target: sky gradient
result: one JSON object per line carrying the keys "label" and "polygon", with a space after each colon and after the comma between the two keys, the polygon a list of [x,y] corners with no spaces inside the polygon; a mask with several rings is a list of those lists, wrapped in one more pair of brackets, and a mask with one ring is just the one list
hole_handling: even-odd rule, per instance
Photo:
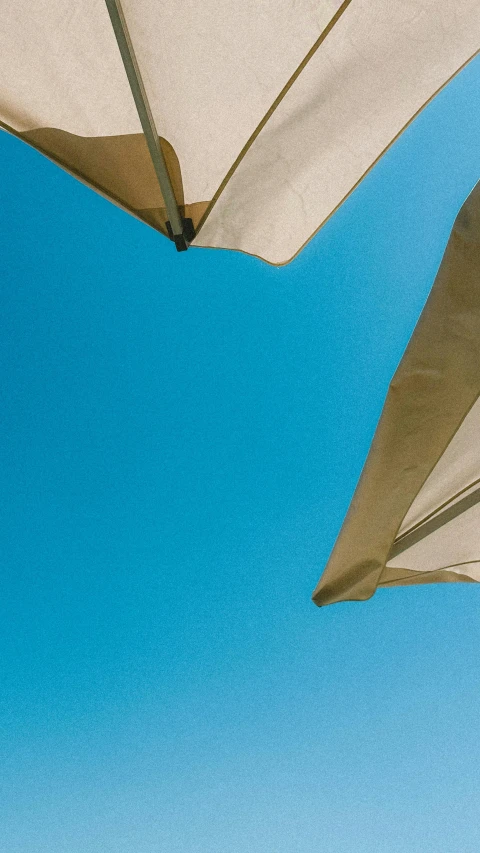
{"label": "sky gradient", "polygon": [[167,241],[68,176],[17,140],[0,133],[1,363],[1,518],[2,589],[0,599],[0,852],[7,853],[476,853],[480,848],[480,748],[477,733],[480,704],[480,589],[473,585],[442,585],[379,591],[371,601],[317,609],[309,600],[342,523],[380,413],[386,390],[430,289],[457,211],[480,176],[480,60],[476,59],[432,102],[295,261],[280,270],[228,251],[192,250],[179,256]]}

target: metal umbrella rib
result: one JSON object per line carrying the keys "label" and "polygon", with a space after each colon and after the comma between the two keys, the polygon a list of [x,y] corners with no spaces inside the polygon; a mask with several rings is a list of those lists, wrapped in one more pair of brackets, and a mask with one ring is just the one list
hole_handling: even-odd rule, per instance
{"label": "metal umbrella rib", "polygon": [[105,0],[119,49],[152,161],[166,207],[171,233],[178,250],[185,250],[188,246],[185,233],[185,223],[180,214],[163,153],[160,145],[158,133],[148,99],[120,0]]}

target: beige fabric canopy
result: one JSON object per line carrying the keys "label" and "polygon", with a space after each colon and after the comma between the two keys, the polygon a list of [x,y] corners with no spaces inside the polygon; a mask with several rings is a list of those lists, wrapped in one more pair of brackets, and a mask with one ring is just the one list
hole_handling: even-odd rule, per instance
{"label": "beige fabric canopy", "polygon": [[314,601],[320,605],[346,600],[363,600],[372,596],[377,587],[446,581],[480,581],[480,187],[479,183],[458,215],[432,291],[391,385],[370,452],[339,538],[323,575],[314,593]]}
{"label": "beige fabric canopy", "polygon": [[[423,106],[479,51],[480,5],[477,0],[385,0],[182,0],[121,0],[93,0],[21,0],[15,3],[0,0],[0,126],[25,140],[99,192],[165,234],[167,218],[177,235],[176,223],[191,218],[197,232],[192,245],[240,249],[278,265],[290,260],[334,211]],[[122,20],[126,35],[115,24],[115,17]],[[163,168],[168,185],[158,185]]]}

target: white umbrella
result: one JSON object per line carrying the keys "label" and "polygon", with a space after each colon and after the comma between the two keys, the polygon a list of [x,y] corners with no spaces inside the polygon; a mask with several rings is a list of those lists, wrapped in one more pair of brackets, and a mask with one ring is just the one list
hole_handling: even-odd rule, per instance
{"label": "white umbrella", "polygon": [[2,0],[0,36],[0,124],[137,217],[174,239],[179,249],[192,245],[239,249],[280,265],[291,259],[331,215],[422,108],[478,51],[480,40],[480,5],[477,0],[314,0],[169,0],[83,0],[82,4],[64,0]]}

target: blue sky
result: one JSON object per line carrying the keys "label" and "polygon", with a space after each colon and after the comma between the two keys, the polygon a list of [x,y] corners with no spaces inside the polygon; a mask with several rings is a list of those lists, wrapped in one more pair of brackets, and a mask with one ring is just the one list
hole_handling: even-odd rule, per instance
{"label": "blue sky", "polygon": [[0,600],[0,851],[7,853],[410,853],[477,853],[480,848],[480,749],[477,732],[480,707],[480,590],[460,584],[381,591],[370,602],[317,609],[309,600],[347,510],[392,375],[428,294],[456,213],[480,175],[480,61],[476,60],[437,97],[293,264],[279,269],[231,252],[194,250],[178,256],[167,241],[90,191],[11,137],[0,134],[1,362],[2,590]]}

